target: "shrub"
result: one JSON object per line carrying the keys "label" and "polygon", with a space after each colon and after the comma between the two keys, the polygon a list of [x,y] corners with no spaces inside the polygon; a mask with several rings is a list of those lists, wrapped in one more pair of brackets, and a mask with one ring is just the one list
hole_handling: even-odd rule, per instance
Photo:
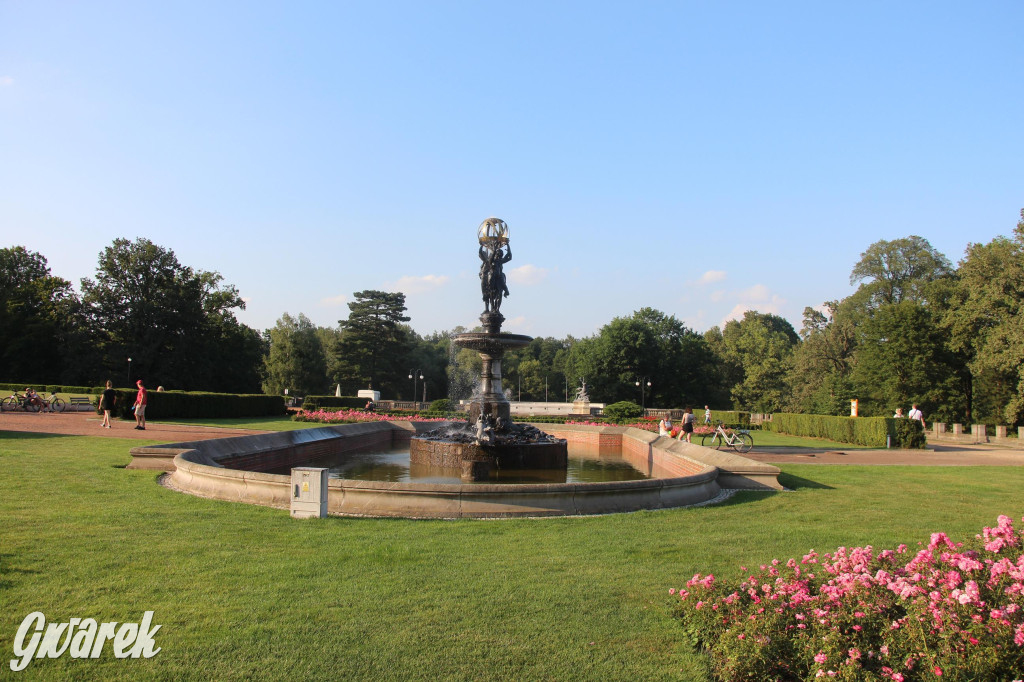
{"label": "shrub", "polygon": [[840,442],[856,444],[872,447],[887,447],[887,438],[892,441],[890,446],[904,448],[924,448],[925,438],[921,424],[912,420],[886,417],[846,417],[818,415],[777,413],[772,415],[772,421],[764,423],[763,427],[776,432],[799,436],[823,438]]}
{"label": "shrub", "polygon": [[305,397],[302,406],[302,410],[313,411],[323,408],[346,408],[361,409],[365,408],[368,398],[349,396],[340,396],[313,395]]}
{"label": "shrub", "polygon": [[639,405],[630,401],[621,401],[606,406],[603,412],[605,417],[614,422],[618,422],[637,419],[641,417],[643,413],[643,408]]}
{"label": "shrub", "polygon": [[451,411],[450,401],[446,398],[438,399],[430,403],[429,408],[429,412],[442,412],[442,413]]}
{"label": "shrub", "polygon": [[714,673],[721,680],[756,679],[929,680],[944,676],[962,680],[1018,680],[1024,667],[1024,556],[1021,537],[1014,532],[1010,517],[1000,516],[996,528],[985,528],[970,544],[954,543],[943,533],[934,533],[926,547],[910,553],[905,545],[875,553],[872,547],[841,548],[822,557],[812,550],[800,560],[774,560],[735,583],[697,574],[680,591],[676,613],[692,643],[712,656]]}

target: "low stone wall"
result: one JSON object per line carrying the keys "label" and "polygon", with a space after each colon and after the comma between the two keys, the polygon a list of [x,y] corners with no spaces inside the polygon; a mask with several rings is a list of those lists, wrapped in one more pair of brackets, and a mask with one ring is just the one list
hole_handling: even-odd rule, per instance
{"label": "low stone wall", "polygon": [[968,444],[979,444],[992,443],[1012,446],[1024,443],[1024,427],[1018,427],[1016,437],[1010,435],[1006,426],[996,426],[993,434],[988,433],[987,426],[983,424],[970,425],[970,429],[965,429],[965,425],[955,423],[950,425],[940,422],[934,422],[931,428],[927,433],[928,442],[942,442]]}
{"label": "low stone wall", "polygon": [[[631,428],[560,425],[547,431],[572,443],[586,443],[601,447],[619,447],[624,458],[654,479],[601,483],[519,484],[514,485],[403,483],[330,479],[328,486],[328,512],[333,514],[420,518],[486,518],[524,516],[556,516],[619,512],[682,506],[706,501],[718,495],[722,487],[757,489],[780,489],[775,467]],[[341,452],[410,439],[414,433],[435,428],[436,424],[412,424],[405,421],[343,425],[262,435],[137,448],[131,453],[145,461],[173,458],[169,485],[181,491],[212,498],[282,508],[290,506],[290,477],[256,470],[277,466],[310,453]],[[231,468],[243,461],[251,470]]]}

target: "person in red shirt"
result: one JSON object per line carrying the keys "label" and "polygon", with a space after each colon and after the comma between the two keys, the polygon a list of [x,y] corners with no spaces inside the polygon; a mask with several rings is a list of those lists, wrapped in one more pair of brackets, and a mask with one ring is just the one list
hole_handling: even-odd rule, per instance
{"label": "person in red shirt", "polygon": [[148,399],[148,394],[142,380],[138,380],[137,385],[139,389],[136,400],[134,404],[134,412],[137,424],[134,428],[138,430],[145,430],[145,412]]}

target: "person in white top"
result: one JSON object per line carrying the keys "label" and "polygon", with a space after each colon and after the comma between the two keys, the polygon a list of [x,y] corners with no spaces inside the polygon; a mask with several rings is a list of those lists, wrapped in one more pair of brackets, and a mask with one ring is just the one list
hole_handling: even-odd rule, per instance
{"label": "person in white top", "polygon": [[671,436],[672,424],[671,419],[669,415],[666,415],[659,423],[659,436]]}
{"label": "person in white top", "polygon": [[911,409],[907,416],[912,420],[915,420],[920,422],[923,428],[926,428],[925,422],[922,411],[919,409],[917,404],[913,404]]}
{"label": "person in white top", "polygon": [[708,405],[706,405],[704,415],[704,425],[711,425],[711,411]]}

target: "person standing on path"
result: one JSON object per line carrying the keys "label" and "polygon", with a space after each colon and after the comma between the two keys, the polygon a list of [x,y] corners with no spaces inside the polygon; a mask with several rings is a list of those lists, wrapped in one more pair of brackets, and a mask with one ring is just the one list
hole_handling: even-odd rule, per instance
{"label": "person standing on path", "polygon": [[705,405],[704,420],[704,425],[711,425],[711,411],[709,405]]}
{"label": "person standing on path", "polygon": [[694,428],[695,417],[693,413],[692,407],[687,407],[682,419],[682,428],[678,437],[681,441],[685,436],[685,441],[690,444],[691,438]]}
{"label": "person standing on path", "polygon": [[148,393],[144,386],[143,382],[141,379],[136,382],[139,389],[136,400],[133,407],[137,425],[134,429],[141,430],[145,430],[145,412],[148,399]]}
{"label": "person standing on path", "polygon": [[107,380],[101,399],[100,408],[103,412],[103,420],[101,426],[103,428],[111,428],[110,417],[116,401],[116,393],[112,388],[112,382]]}

